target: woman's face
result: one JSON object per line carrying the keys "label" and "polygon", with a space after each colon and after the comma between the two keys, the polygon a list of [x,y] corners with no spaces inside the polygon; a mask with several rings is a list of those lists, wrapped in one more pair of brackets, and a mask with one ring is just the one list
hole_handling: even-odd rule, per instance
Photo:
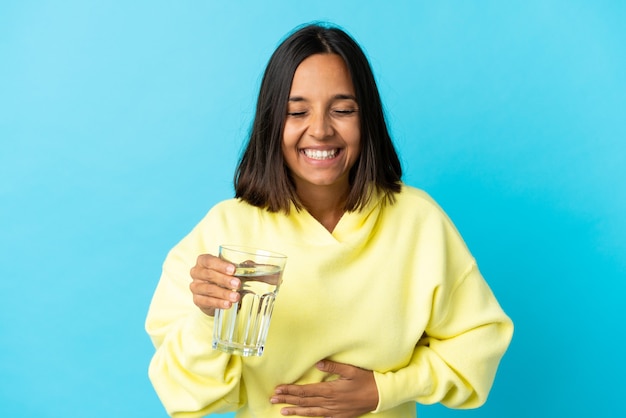
{"label": "woman's face", "polygon": [[290,92],[283,136],[282,149],[286,163],[295,182],[297,192],[301,195],[314,188],[328,187],[335,192],[345,193],[349,186],[349,171],[358,159],[360,151],[360,117],[353,84],[347,68],[342,58],[335,54],[315,54],[304,60],[297,68],[294,75]]}

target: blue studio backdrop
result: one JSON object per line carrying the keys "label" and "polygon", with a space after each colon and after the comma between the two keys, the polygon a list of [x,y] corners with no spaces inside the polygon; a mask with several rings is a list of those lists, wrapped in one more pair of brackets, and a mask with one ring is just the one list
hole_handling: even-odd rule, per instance
{"label": "blue studio backdrop", "polygon": [[391,129],[405,168],[404,182],[427,190],[446,210],[463,235],[500,302],[516,323],[516,331],[486,406],[474,411],[453,411],[440,406],[418,406],[419,417],[624,417],[626,412],[622,398],[626,390],[623,335],[626,252],[626,4],[620,0],[435,1],[210,1],[149,1],[7,0],[0,2],[0,417],[166,417],[146,375],[153,348],[142,326],[165,254],[216,202],[232,196],[232,175],[253,116],[257,89],[264,66],[280,39],[298,24],[324,19],[341,25],[359,41],[368,54],[379,83]]}

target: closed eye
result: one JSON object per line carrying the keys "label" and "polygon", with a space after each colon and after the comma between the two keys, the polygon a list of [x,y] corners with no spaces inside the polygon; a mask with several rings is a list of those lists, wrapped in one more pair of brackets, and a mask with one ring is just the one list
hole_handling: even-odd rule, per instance
{"label": "closed eye", "polygon": [[358,112],[358,109],[337,109],[333,110],[334,113],[342,115],[350,115],[355,113]]}

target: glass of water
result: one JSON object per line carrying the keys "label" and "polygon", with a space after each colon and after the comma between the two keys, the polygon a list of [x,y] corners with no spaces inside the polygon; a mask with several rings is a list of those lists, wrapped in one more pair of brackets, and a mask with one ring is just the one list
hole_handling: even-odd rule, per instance
{"label": "glass of water", "polygon": [[221,245],[219,251],[219,257],[234,264],[236,268],[235,275],[241,281],[239,302],[235,303],[228,309],[216,309],[213,334],[213,348],[229,353],[244,356],[260,356],[263,352],[272,314],[275,299],[282,281],[282,275],[287,259],[284,255],[269,251],[250,247],[241,246]]}

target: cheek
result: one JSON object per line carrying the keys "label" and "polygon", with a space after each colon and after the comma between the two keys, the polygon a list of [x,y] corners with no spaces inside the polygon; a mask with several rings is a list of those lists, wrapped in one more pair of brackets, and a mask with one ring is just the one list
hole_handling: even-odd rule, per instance
{"label": "cheek", "polygon": [[356,163],[360,156],[362,151],[362,142],[360,137],[360,133],[359,129],[356,129],[353,134],[350,138],[348,145],[349,149],[350,157],[349,156],[350,161],[349,163],[351,167]]}
{"label": "cheek", "polygon": [[357,126],[352,132],[349,138],[349,147],[352,148],[353,152],[357,154],[360,154],[361,150],[361,135],[360,130]]}
{"label": "cheek", "polygon": [[281,145],[283,153],[284,154],[286,154],[290,148],[291,147],[293,147],[293,137],[294,137],[292,128],[291,128],[287,123],[283,129],[283,132]]}
{"label": "cheek", "polygon": [[358,118],[347,121],[340,129],[342,130],[342,134],[345,140],[349,146],[354,146],[358,147],[360,143],[361,133],[361,128],[360,123]]}
{"label": "cheek", "polygon": [[281,149],[282,149],[283,159],[285,164],[289,170],[293,170],[294,163],[297,158],[297,151],[294,143],[290,143],[286,137],[284,136]]}
{"label": "cheek", "polygon": [[282,145],[282,149],[285,154],[292,152],[296,147],[298,142],[297,137],[291,129],[285,128],[283,132]]}

